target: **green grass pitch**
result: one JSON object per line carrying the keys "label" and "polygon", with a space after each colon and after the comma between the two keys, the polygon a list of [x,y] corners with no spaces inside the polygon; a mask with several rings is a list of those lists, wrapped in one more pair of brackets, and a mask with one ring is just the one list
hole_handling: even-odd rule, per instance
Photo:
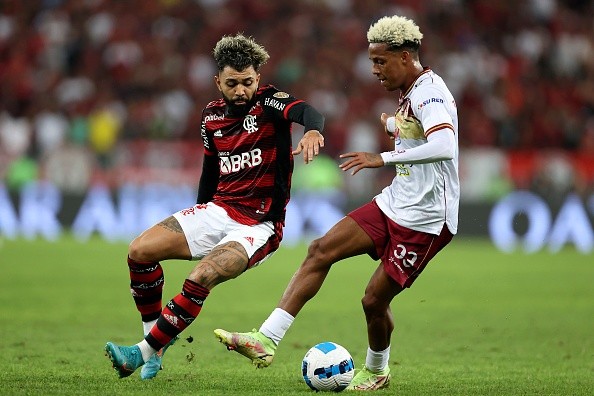
{"label": "green grass pitch", "polygon": [[[276,305],[287,283],[304,256],[306,247],[282,248],[264,264],[213,290],[198,318],[164,357],[164,369],[154,381],[140,381],[138,374],[119,380],[102,350],[107,340],[129,345],[141,340],[141,323],[128,290],[127,244],[111,244],[95,239],[83,244],[66,237],[57,242],[0,240],[0,395],[312,395],[300,376],[301,359],[309,347],[324,340],[340,343],[350,351],[358,368],[364,363],[367,340],[360,302],[367,280],[377,264],[364,255],[336,264],[319,294],[305,307],[279,347],[273,366],[257,371],[242,355],[227,351],[213,336],[213,328],[243,331],[258,327]],[[435,258],[415,284],[391,303],[397,327],[392,338],[391,366],[393,377],[391,387],[376,394],[408,395],[594,395],[594,258],[569,248],[558,254],[504,254],[496,251],[487,241],[458,238]],[[166,301],[178,292],[193,263],[181,261],[164,262]]]}

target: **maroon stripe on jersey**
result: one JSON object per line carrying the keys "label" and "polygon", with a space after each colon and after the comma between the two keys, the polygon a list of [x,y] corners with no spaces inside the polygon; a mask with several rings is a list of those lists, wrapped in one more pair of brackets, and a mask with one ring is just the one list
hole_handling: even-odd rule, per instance
{"label": "maroon stripe on jersey", "polygon": [[432,127],[425,132],[425,137],[427,137],[434,132],[444,129],[448,129],[452,130],[453,133],[454,131],[453,127],[451,124],[447,123],[442,123]]}
{"label": "maroon stripe on jersey", "polygon": [[[218,197],[227,201],[233,200],[232,197],[241,198],[241,202],[245,202],[251,199],[270,199],[270,198],[274,192],[275,180],[273,176],[263,176],[258,182],[257,184],[245,183],[238,181],[232,182],[228,181],[224,182],[219,182],[219,186],[218,190],[215,194],[215,197]],[[239,189],[244,191],[243,195],[235,195],[234,191]],[[246,173],[248,176],[250,173]]]}

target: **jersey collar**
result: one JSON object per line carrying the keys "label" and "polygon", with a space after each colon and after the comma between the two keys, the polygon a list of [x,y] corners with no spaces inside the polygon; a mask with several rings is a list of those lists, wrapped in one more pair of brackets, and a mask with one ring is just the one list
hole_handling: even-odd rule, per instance
{"label": "jersey collar", "polygon": [[431,71],[430,67],[424,67],[422,72],[418,75],[412,83],[406,90],[402,95],[402,97],[406,97],[412,90],[415,87],[422,81],[427,77],[428,77],[431,72]]}

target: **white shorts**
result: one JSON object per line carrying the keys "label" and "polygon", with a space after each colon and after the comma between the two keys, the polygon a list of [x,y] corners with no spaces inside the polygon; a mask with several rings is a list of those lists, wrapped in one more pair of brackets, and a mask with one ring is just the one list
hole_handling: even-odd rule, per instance
{"label": "white shorts", "polygon": [[[248,268],[257,265],[267,259],[278,247],[280,240],[275,233],[274,223],[266,222],[251,226],[242,224],[230,218],[224,209],[210,202],[206,204],[197,204],[190,208],[179,211],[173,215],[178,221],[184,233],[193,259],[198,260],[210,253],[214,247],[232,241],[240,243],[244,248],[250,260]],[[254,255],[258,256],[257,261],[253,262]]]}

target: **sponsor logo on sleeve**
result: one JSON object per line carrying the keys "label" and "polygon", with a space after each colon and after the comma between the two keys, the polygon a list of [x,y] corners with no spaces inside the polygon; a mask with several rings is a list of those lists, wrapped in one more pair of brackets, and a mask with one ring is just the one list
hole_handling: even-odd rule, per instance
{"label": "sponsor logo on sleeve", "polygon": [[285,109],[286,105],[286,104],[280,102],[272,98],[265,98],[264,103],[265,106],[271,107],[277,110],[282,111]]}
{"label": "sponsor logo on sleeve", "polygon": [[425,100],[418,105],[418,109],[421,109],[426,106],[432,103],[444,103],[444,100],[440,98],[431,98]]}

